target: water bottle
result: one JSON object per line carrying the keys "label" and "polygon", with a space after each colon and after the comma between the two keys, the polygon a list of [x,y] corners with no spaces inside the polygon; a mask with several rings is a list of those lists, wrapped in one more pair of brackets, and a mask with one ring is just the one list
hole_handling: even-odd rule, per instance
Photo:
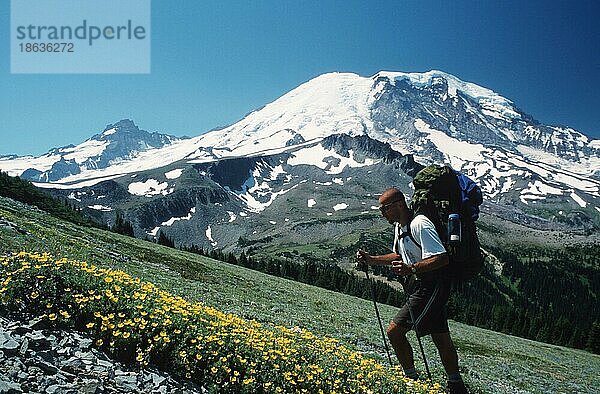
{"label": "water bottle", "polygon": [[456,245],[460,243],[461,239],[461,225],[460,218],[459,214],[450,214],[448,218],[448,241],[450,245]]}

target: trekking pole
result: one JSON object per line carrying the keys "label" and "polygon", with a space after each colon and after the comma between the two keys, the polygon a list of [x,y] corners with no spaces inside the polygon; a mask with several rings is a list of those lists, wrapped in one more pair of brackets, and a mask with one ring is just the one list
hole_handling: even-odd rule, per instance
{"label": "trekking pole", "polygon": [[393,366],[391,357],[385,334],[381,320],[378,308],[376,301],[376,296],[374,287],[370,280],[368,270],[368,265],[365,270],[366,278],[369,283],[370,288],[376,314],[380,328],[383,341],[387,355],[390,366]]}
{"label": "trekking pole", "polygon": [[429,369],[428,364],[422,343],[418,332],[417,325],[410,303],[408,299],[409,295],[406,288],[407,286],[406,279],[400,281],[403,288],[404,292],[407,296],[407,304],[410,316],[413,323],[413,328],[415,332],[420,349],[425,366],[428,377],[430,381],[432,381],[432,377]]}

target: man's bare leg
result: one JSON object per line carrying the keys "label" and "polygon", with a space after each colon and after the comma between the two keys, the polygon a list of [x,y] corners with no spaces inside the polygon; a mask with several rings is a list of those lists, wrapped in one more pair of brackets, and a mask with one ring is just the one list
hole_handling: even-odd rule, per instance
{"label": "man's bare leg", "polygon": [[459,372],[458,361],[458,357],[457,352],[454,345],[449,332],[445,333],[431,334],[432,339],[438,350],[442,363],[444,366],[445,370],[448,375],[455,374]]}
{"label": "man's bare leg", "polygon": [[[406,333],[410,330],[391,321],[387,329],[387,335],[391,343],[397,357],[404,371],[414,371],[414,361],[413,350],[409,342],[406,337]],[[416,377],[415,375],[410,377]]]}
{"label": "man's bare leg", "polygon": [[431,334],[432,339],[437,348],[448,377],[448,392],[452,394],[467,394],[467,389],[465,386],[459,371],[457,352],[454,345],[449,332],[447,333]]}

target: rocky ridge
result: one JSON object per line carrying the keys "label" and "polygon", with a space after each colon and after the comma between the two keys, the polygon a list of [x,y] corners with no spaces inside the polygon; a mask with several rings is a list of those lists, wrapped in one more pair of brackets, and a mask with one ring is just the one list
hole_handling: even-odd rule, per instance
{"label": "rocky ridge", "polygon": [[92,339],[76,331],[41,328],[39,319],[25,323],[0,317],[0,394],[40,393],[53,394],[89,394],[134,393],[164,394],[168,393],[189,394],[206,392],[206,390],[190,383],[177,381],[165,373],[154,368],[135,369],[110,359],[106,354],[92,347]]}

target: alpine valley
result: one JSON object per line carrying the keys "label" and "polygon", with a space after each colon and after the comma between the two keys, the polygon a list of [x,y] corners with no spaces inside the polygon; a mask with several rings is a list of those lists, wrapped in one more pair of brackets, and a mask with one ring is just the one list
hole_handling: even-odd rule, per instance
{"label": "alpine valley", "polygon": [[348,73],[329,73],[318,76],[227,127],[188,139],[144,131],[127,119],[112,124],[79,145],[56,148],[39,157],[0,157],[0,170],[27,179],[78,206],[98,220],[111,225],[119,211],[132,224],[137,237],[157,238],[161,231],[179,246],[194,245],[228,251],[255,250],[266,251],[303,250],[318,258],[329,258],[337,248],[359,241],[363,231],[386,232],[387,225],[377,212],[377,193],[393,185],[411,195],[411,178],[424,164],[445,163],[477,180],[485,193],[480,229],[485,242],[561,243],[596,239],[600,218],[600,140],[593,140],[571,128],[541,124],[495,92],[437,70],[424,73],[380,72],[370,78]]}

